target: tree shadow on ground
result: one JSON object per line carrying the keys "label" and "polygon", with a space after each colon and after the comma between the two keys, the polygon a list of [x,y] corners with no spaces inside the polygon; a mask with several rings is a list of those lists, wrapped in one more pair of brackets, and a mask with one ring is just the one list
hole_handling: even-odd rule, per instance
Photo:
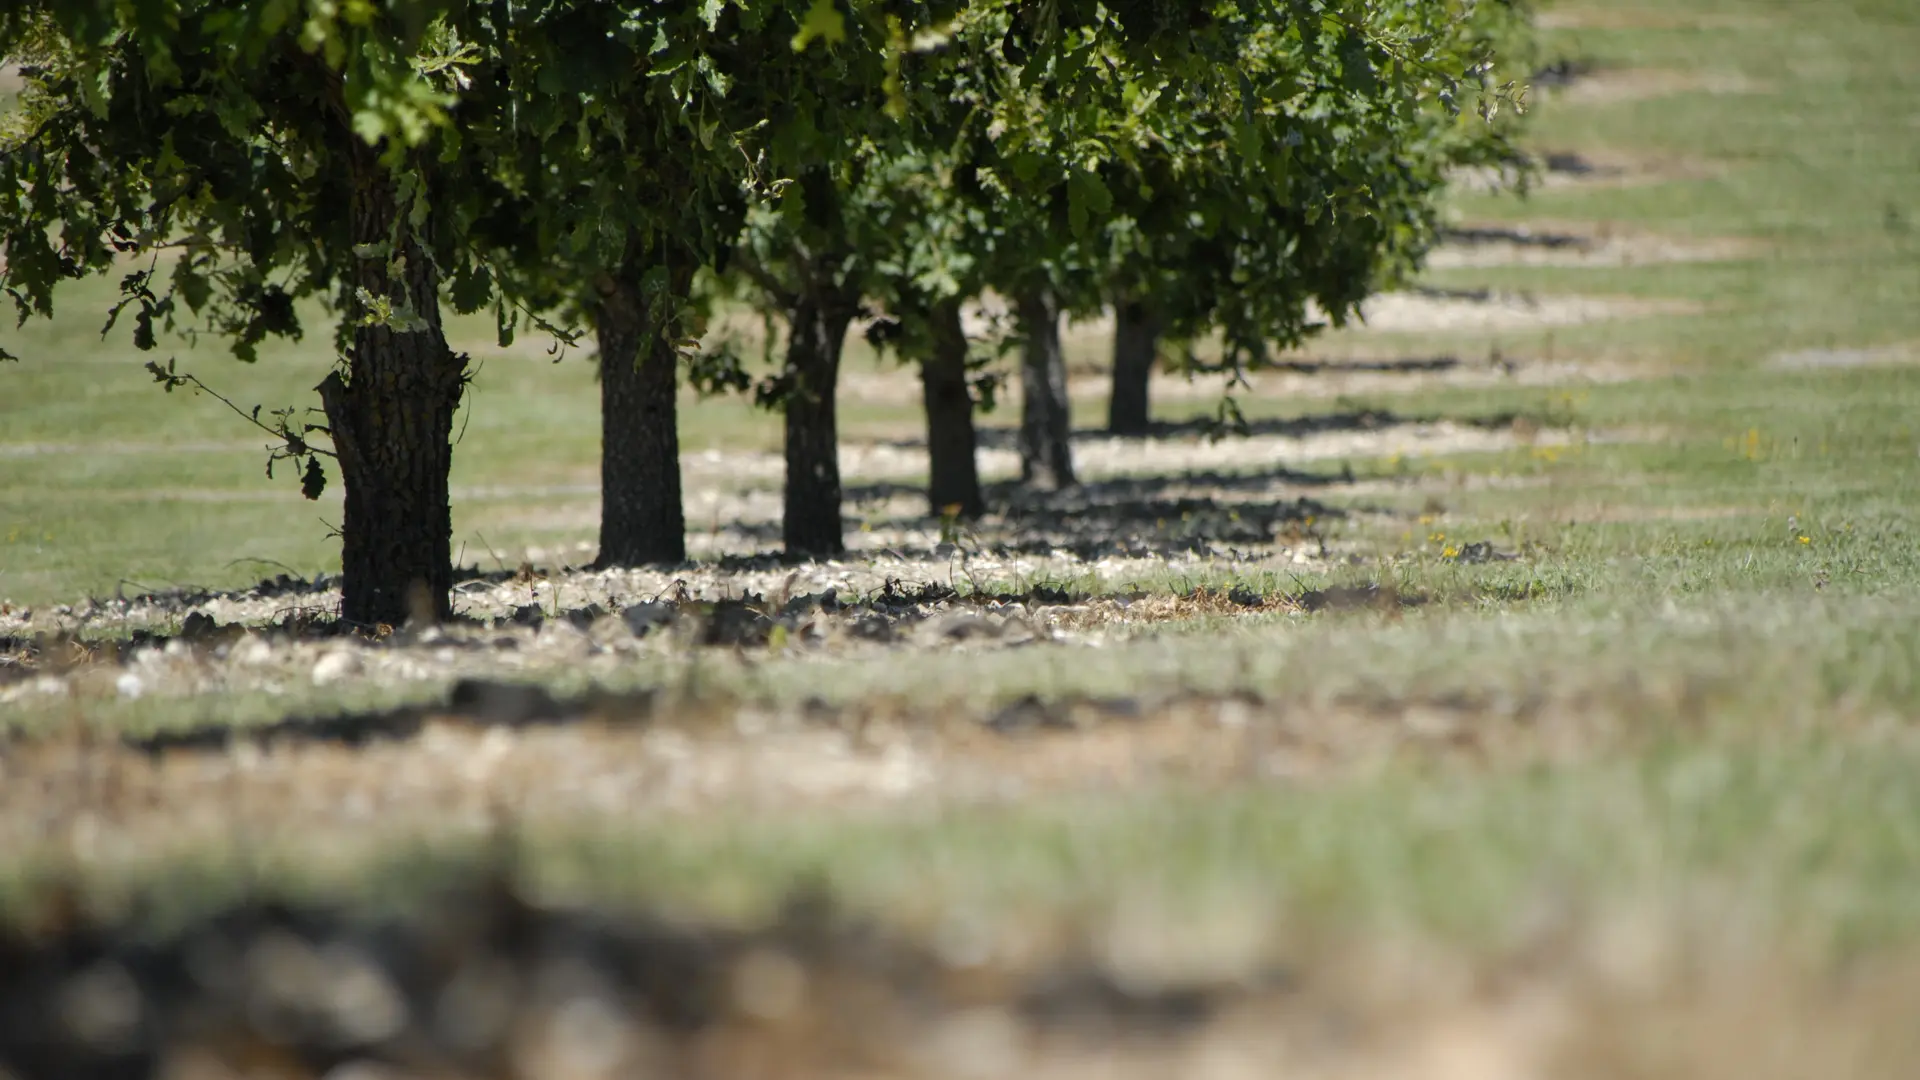
{"label": "tree shadow on ground", "polygon": [[[1037,492],[1011,481],[987,485],[988,518],[961,526],[971,547],[1008,553],[1065,552],[1084,559],[1215,554],[1270,545],[1283,533],[1304,533],[1318,522],[1330,522],[1356,513],[1391,514],[1396,511],[1380,506],[1337,506],[1301,493],[1298,489],[1328,490],[1353,481],[1351,473],[1307,473],[1279,466],[1237,473],[1208,470],[1092,481],[1058,492]],[[913,484],[888,483],[848,488],[849,507],[897,498],[924,498],[924,490]],[[865,520],[875,530],[926,530],[933,515],[909,515]],[[778,543],[779,523],[736,523],[729,531],[761,543]],[[888,549],[902,555],[939,556],[939,549],[895,546]]]}
{"label": "tree shadow on ground", "polygon": [[1445,372],[1457,369],[1464,363],[1458,358],[1450,355],[1425,358],[1399,358],[1383,360],[1290,360],[1270,361],[1262,365],[1259,370],[1309,375],[1363,373],[1407,373],[1412,374]]}
{"label": "tree shadow on ground", "polygon": [[1539,231],[1523,227],[1474,227],[1443,230],[1439,236],[1443,243],[1461,246],[1480,246],[1493,244],[1551,250],[1587,250],[1594,246],[1593,238],[1569,233]]}
{"label": "tree shadow on ground", "polygon": [[[1191,470],[1161,475],[1127,476],[1088,481],[1055,495],[1037,494],[1016,481],[990,482],[983,487],[991,505],[1010,513],[1058,499],[1095,502],[1162,497],[1169,491],[1208,488],[1225,493],[1277,493],[1284,488],[1329,488],[1354,481],[1350,472],[1308,472],[1277,465],[1249,471]],[[849,486],[843,490],[846,503],[852,506],[882,504],[895,499],[925,499],[926,491],[923,485],[894,481]]]}
{"label": "tree shadow on ground", "polygon": [[[1288,528],[1300,533],[1318,523],[1345,517],[1349,511],[1306,496],[1230,502],[1213,497],[1171,494],[1167,488],[1188,486],[1179,478],[1161,477],[1088,484],[1057,493],[1037,494],[1010,487],[994,491],[995,502],[1006,498],[1004,517],[1021,536],[1010,544],[1017,550],[1039,549],[1068,551],[1087,561],[1117,554],[1131,557],[1229,553],[1234,550],[1270,546]],[[1273,477],[1256,475],[1246,479],[1250,485],[1271,485]]]}
{"label": "tree shadow on ground", "polygon": [[[1121,439],[1130,440],[1216,438],[1226,441],[1249,436],[1291,438],[1353,432],[1379,432],[1398,427],[1445,423],[1490,430],[1511,427],[1517,419],[1530,418],[1541,426],[1554,426],[1546,419],[1516,409],[1475,416],[1462,416],[1405,414],[1382,408],[1363,408],[1290,417],[1269,417],[1250,419],[1238,430],[1227,428],[1208,415],[1177,421],[1154,421],[1146,434],[1137,436],[1116,435],[1101,429],[1079,429],[1072,434],[1075,444]],[[1427,364],[1437,365],[1424,370],[1445,370],[1459,362],[1446,357],[1420,361],[1400,360],[1344,364],[1304,362],[1290,366],[1298,370],[1331,371],[1423,370],[1390,365]],[[976,437],[981,449],[1016,450],[1019,430],[1010,426],[980,427]],[[888,445],[901,449],[924,448],[924,439],[893,440]],[[1290,365],[1278,364],[1269,366],[1287,371]]]}

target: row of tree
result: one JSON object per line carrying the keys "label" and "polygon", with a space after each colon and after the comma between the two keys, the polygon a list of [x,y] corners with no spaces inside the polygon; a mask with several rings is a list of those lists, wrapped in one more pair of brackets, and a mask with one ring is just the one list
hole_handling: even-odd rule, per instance
{"label": "row of tree", "polygon": [[[1112,426],[1142,430],[1155,342],[1223,334],[1226,367],[1238,368],[1308,333],[1311,306],[1342,322],[1369,292],[1411,271],[1435,236],[1436,195],[1450,168],[1513,163],[1501,73],[1525,61],[1527,13],[1508,0],[21,0],[0,14],[0,59],[21,65],[29,86],[0,137],[0,278],[23,320],[50,315],[59,282],[118,269],[126,274],[109,325],[125,314],[142,349],[167,332],[217,333],[245,360],[268,335],[300,337],[299,301],[317,298],[332,318],[340,365],[318,387],[325,423],[278,422],[311,491],[331,455],[344,486],[343,618],[396,624],[423,605],[450,613],[450,434],[470,368],[442,332],[441,309],[493,312],[503,345],[521,328],[588,326],[598,339],[603,415],[601,564],[628,565],[685,558],[675,404],[681,379],[753,391],[786,414],[786,548],[825,555],[843,548],[834,395],[845,336],[862,311],[885,313],[870,336],[920,371],[927,410],[931,508],[982,511],[972,429],[982,354],[962,328],[962,304],[989,291],[1010,299],[1020,348],[1023,473],[1039,487],[1073,483],[1059,319],[1109,306],[1118,320]],[[749,302],[784,325],[784,354],[757,380],[731,351],[701,351],[706,303],[718,294]]]}

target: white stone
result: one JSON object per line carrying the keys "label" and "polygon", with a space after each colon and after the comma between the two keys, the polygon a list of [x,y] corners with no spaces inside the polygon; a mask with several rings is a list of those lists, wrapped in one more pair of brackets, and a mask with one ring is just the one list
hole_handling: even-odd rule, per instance
{"label": "white stone", "polygon": [[311,674],[313,685],[327,685],[359,674],[363,666],[359,658],[353,651],[346,649],[339,649],[327,653],[315,662]]}
{"label": "white stone", "polygon": [[248,633],[231,651],[230,656],[234,663],[245,666],[255,666],[268,662],[272,656],[272,647],[262,636]]}

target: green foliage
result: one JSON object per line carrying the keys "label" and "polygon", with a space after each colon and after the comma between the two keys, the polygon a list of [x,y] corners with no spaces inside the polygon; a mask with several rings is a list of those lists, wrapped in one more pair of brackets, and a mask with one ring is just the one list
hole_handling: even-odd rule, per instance
{"label": "green foliage", "polygon": [[[654,329],[690,355],[704,324],[685,294],[693,270],[726,262],[751,206],[781,203],[789,214],[804,215],[793,181],[806,168],[842,160],[852,144],[888,115],[888,51],[907,28],[881,15],[884,3],[801,0],[745,5],[706,0],[700,3],[617,5],[576,1],[518,5],[504,24],[480,19],[461,31],[487,59],[461,100],[462,193],[479,206],[463,264],[453,271],[456,304],[473,304],[490,281],[504,340],[525,314],[571,322],[591,317],[614,281],[639,285]],[[937,5],[917,5],[929,20],[940,13]]]}
{"label": "green foliage", "polygon": [[348,236],[353,177],[342,160],[353,142],[379,149],[379,165],[399,176],[407,224],[420,230],[432,209],[432,195],[417,177],[418,152],[444,125],[463,61],[458,44],[437,21],[446,6],[432,0],[316,7],[299,23],[289,2],[115,4],[100,2],[18,4],[0,20],[0,52],[21,62],[28,86],[0,150],[0,238],[7,260],[0,276],[20,320],[52,314],[54,288],[62,281],[111,270],[125,260],[170,251],[170,270],[161,286],[157,260],[124,280],[120,309],[135,307],[135,347],[153,349],[156,330],[209,332],[230,340],[236,356],[251,361],[264,337],[300,335],[294,301],[312,294],[343,313],[354,299],[345,284],[359,258],[393,258],[394,242],[379,251],[355,248]]}
{"label": "green foliage", "polygon": [[1177,338],[1225,329],[1236,366],[1312,333],[1311,304],[1342,324],[1366,295],[1412,272],[1434,239],[1438,196],[1449,170],[1465,165],[1518,165],[1511,142],[1518,102],[1508,76],[1530,62],[1530,22],[1523,4],[1408,0],[1387,4],[1317,0],[1279,5],[1161,3],[1028,5],[985,0],[965,5],[937,30],[894,45],[895,82],[906,105],[896,123],[848,145],[821,170],[832,183],[783,192],[778,209],[749,221],[750,294],[777,311],[806,277],[790,263],[832,249],[831,265],[905,324],[896,335],[904,353],[922,349],[927,335],[914,325],[940,299],[1043,283],[1084,312],[1123,296],[1146,299]]}
{"label": "green foliage", "polygon": [[[732,245],[750,200],[776,196],[798,164],[836,156],[851,124],[885,114],[886,48],[905,28],[869,2],[731,4],[726,2],[461,4],[408,0],[301,9],[285,1],[97,3],[23,5],[0,17],[0,54],[22,62],[29,86],[0,154],[0,277],[21,319],[52,314],[55,286],[141,258],[148,266],[126,276],[106,329],[129,312],[137,349],[155,349],[160,333],[213,334],[250,361],[268,336],[301,337],[297,303],[315,297],[332,320],[342,353],[356,327],[425,328],[434,313],[411,310],[404,291],[368,290],[358,279],[365,262],[381,262],[396,281],[411,244],[433,261],[455,311],[491,310],[503,346],[528,322],[572,345],[564,323],[592,309],[605,271],[634,281],[659,332],[688,350],[699,328],[667,268],[706,265]],[[366,170],[347,167],[358,155],[370,158],[395,189],[395,231],[382,242],[354,242],[349,213]]]}
{"label": "green foliage", "polygon": [[1270,341],[1286,347],[1310,332],[1307,300],[1341,324],[1368,293],[1406,277],[1434,240],[1439,191],[1449,170],[1461,165],[1512,163],[1513,87],[1499,84],[1500,73],[1525,60],[1528,20],[1516,5],[1405,0],[1399,4],[1292,2],[1280,16],[1243,5],[1219,5],[1189,55],[1193,62],[1167,68],[1154,83],[1128,82],[1109,105],[1102,137],[1087,166],[1105,177],[1116,207],[1097,239],[1078,239],[1093,290],[1075,293],[1081,304],[1118,295],[1142,300],[1157,308],[1175,337],[1223,328],[1235,360],[1258,358]]}

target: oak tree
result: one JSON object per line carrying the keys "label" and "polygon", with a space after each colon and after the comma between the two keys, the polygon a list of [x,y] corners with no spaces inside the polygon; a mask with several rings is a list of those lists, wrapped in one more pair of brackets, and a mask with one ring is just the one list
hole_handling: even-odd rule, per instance
{"label": "oak tree", "polygon": [[[184,0],[23,0],[0,15],[0,55],[21,63],[28,87],[0,155],[0,229],[6,256],[0,276],[22,319],[52,315],[55,285],[65,280],[132,267],[122,284],[140,348],[154,348],[156,331],[191,326],[224,336],[243,360],[269,335],[300,336],[297,301],[317,297],[336,317],[340,364],[317,388],[344,489],[342,617],[365,625],[449,614],[451,520],[447,489],[452,420],[468,378],[468,359],[449,347],[440,322],[441,272],[462,231],[447,197],[441,136],[460,76],[464,50],[440,20],[444,5],[428,0],[301,7],[272,0],[238,3]],[[305,442],[310,492],[320,450]],[[154,254],[173,255],[163,280]]]}

